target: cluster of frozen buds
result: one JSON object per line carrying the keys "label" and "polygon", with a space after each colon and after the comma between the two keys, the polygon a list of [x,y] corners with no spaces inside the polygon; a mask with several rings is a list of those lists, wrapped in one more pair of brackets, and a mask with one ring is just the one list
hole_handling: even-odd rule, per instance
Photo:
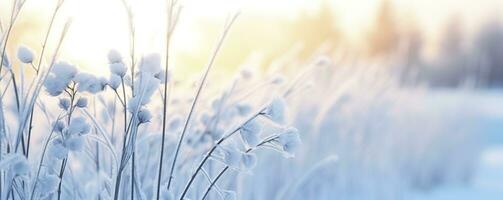
{"label": "cluster of frozen buds", "polygon": [[67,127],[65,126],[64,122],[60,121],[56,121],[53,126],[55,132],[59,133],[59,137],[53,140],[49,150],[50,155],[57,159],[62,159],[66,158],[69,151],[78,151],[82,150],[84,143],[85,138],[84,137],[90,130],[90,126],[83,117],[76,117],[72,119]]}
{"label": "cluster of frozen buds", "polygon": [[[239,133],[241,138],[246,147],[244,151],[232,145],[228,145],[220,148],[220,155],[219,159],[225,163],[228,166],[235,169],[250,169],[254,167],[256,163],[256,156],[251,152],[257,148],[266,146],[281,152],[288,157],[294,156],[301,142],[298,132],[296,128],[285,125],[285,117],[286,105],[284,99],[280,98],[276,98],[272,102],[264,111],[250,120],[241,127],[240,126]],[[278,127],[273,133],[265,137],[263,133],[265,129],[269,129],[273,130],[269,122]],[[265,120],[270,120],[267,122],[263,121]]]}
{"label": "cluster of frozen buds", "polygon": [[46,90],[50,95],[54,96],[58,96],[71,86],[71,82],[75,87],[76,91],[83,92],[88,92],[94,94],[104,90],[105,86],[107,83],[106,79],[98,77],[88,73],[80,72],[78,70],[75,66],[65,62],[60,62],[53,65],[51,69],[50,73],[44,83]]}
{"label": "cluster of frozen buds", "polygon": [[127,73],[127,68],[120,53],[115,50],[111,50],[108,55],[109,67],[111,74],[107,84],[114,90],[116,91],[122,86],[134,86],[134,90],[131,98],[127,100],[127,110],[132,113],[137,113],[137,117],[140,123],[145,123],[151,121],[152,115],[146,107],[150,100],[161,84],[166,83],[167,79],[165,76],[165,72],[161,69],[161,60],[159,54],[151,54],[144,56],[139,64],[139,69],[135,76],[133,81]]}

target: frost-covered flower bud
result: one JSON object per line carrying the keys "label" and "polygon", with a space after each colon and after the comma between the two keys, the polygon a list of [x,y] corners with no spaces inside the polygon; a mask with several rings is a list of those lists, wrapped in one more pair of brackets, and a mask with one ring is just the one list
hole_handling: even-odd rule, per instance
{"label": "frost-covered flower bud", "polygon": [[223,162],[227,165],[232,168],[238,169],[240,167],[242,156],[241,158],[241,153],[234,147],[226,147],[221,149],[223,149]]}
{"label": "frost-covered flower bud", "polygon": [[289,127],[282,133],[280,134],[278,138],[278,142],[282,145],[283,150],[290,155],[294,155],[296,150],[297,150],[301,143],[301,141],[297,129],[293,127]]}
{"label": "frost-covered flower bud", "polygon": [[108,56],[107,56],[110,63],[117,63],[122,62],[122,57],[120,53],[116,50],[115,51],[114,49],[109,51]]}
{"label": "frost-covered flower bud", "polygon": [[20,46],[18,49],[18,51],[17,56],[20,61],[26,64],[28,64],[32,63],[34,58],[34,54],[33,54],[32,50],[25,46]]}
{"label": "frost-covered flower bud", "polygon": [[82,150],[82,149],[84,145],[84,140],[83,136],[75,135],[70,135],[64,142],[64,144],[67,149],[71,151],[78,151]]}
{"label": "frost-covered flower bud", "polygon": [[23,156],[19,154],[15,154],[15,156],[16,158],[12,161],[11,166],[12,171],[13,169],[14,174],[19,175],[24,175],[29,174],[30,170],[30,167],[26,157]]}
{"label": "frost-covered flower bud", "polygon": [[275,98],[271,103],[267,109],[266,114],[269,118],[275,122],[280,124],[284,124],[285,122],[286,103],[284,99],[282,98]]}
{"label": "frost-covered flower bud", "polygon": [[138,113],[138,119],[140,123],[140,124],[150,122],[150,121],[152,117],[152,116],[149,110],[145,109],[140,109]]}
{"label": "frost-covered flower bud", "polygon": [[110,77],[109,81],[108,79],[108,84],[112,89],[116,90],[120,87],[121,83],[121,81],[122,81],[120,76],[113,74]]}
{"label": "frost-covered flower bud", "polygon": [[251,153],[243,153],[242,156],[242,162],[243,166],[247,169],[251,169],[256,165],[257,159],[255,154]]}
{"label": "frost-covered flower bud", "polygon": [[87,123],[85,119],[81,117],[76,117],[71,120],[69,125],[68,128],[68,133],[73,134],[83,135],[88,133],[90,130],[90,125],[88,124]]}
{"label": "frost-covered flower bud", "polygon": [[66,98],[60,98],[59,101],[59,107],[64,110],[68,110],[69,109],[71,104],[70,99]]}
{"label": "frost-covered flower bud", "polygon": [[108,81],[106,79],[102,78],[95,77],[94,75],[86,73],[80,73],[75,77],[75,81],[78,85],[78,91],[84,92],[88,92],[94,94],[104,90],[105,86],[106,85]]}
{"label": "frost-covered flower bud", "polygon": [[163,68],[160,72],[154,75],[155,78],[159,79],[161,84],[164,84],[168,82],[170,78],[171,74],[170,73],[172,72],[168,71],[168,77],[166,77],[165,71]]}
{"label": "frost-covered flower bud", "polygon": [[40,198],[44,199],[53,193],[56,192],[59,184],[59,180],[60,180],[58,176],[53,174],[49,174],[44,176],[39,179],[38,189],[39,191],[43,191]]}
{"label": "frost-covered flower bud", "polygon": [[88,102],[87,98],[83,97],[82,97],[78,99],[76,103],[76,106],[80,108],[84,108],[87,107],[88,103]]}
{"label": "frost-covered flower bud", "polygon": [[65,126],[64,122],[60,121],[56,121],[55,123],[54,121],[53,127],[54,125],[54,130],[57,132],[61,133],[65,127]]}
{"label": "frost-covered flower bud", "polygon": [[22,155],[17,153],[7,153],[9,154],[4,155],[2,159],[1,161],[0,159],[0,170],[8,170],[10,169],[14,175],[20,175],[20,176],[28,174],[30,170],[28,162],[25,156]]}
{"label": "frost-covered flower bud", "polygon": [[126,75],[127,71],[127,69],[124,63],[120,62],[114,62],[116,63],[112,63],[109,65],[111,73],[121,77],[124,77]]}
{"label": "frost-covered flower bud", "polygon": [[243,126],[240,129],[240,135],[242,139],[247,145],[251,146],[255,146],[259,144],[259,137],[260,133],[262,130],[262,125],[255,119],[248,122]]}
{"label": "frost-covered flower bud", "polygon": [[54,139],[51,143],[51,145],[48,150],[49,155],[57,159],[61,159],[59,160],[66,158],[66,157],[68,153],[68,149],[65,147],[61,138],[56,138],[58,139]]}
{"label": "frost-covered flower bud", "polygon": [[75,65],[72,65],[68,63],[64,62],[59,62],[55,64],[54,63],[51,73],[60,79],[64,80],[67,84],[65,84],[65,86],[77,75],[78,71]]}
{"label": "frost-covered flower bud", "polygon": [[153,75],[158,74],[161,70],[161,59],[159,54],[150,54],[143,57],[140,64],[140,68],[139,66],[141,72],[146,73]]}

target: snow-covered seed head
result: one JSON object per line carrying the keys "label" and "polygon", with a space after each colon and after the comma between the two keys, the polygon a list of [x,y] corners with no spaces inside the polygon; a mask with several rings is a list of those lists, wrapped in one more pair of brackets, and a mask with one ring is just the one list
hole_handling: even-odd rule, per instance
{"label": "snow-covered seed head", "polygon": [[73,151],[78,151],[82,150],[82,149],[84,145],[84,140],[83,136],[77,135],[72,135],[68,137],[67,137],[64,142],[64,145],[68,150]]}
{"label": "snow-covered seed head", "polygon": [[242,139],[247,145],[251,146],[255,146],[259,144],[259,137],[260,133],[262,130],[262,125],[255,119],[250,121],[240,128],[240,135]]}
{"label": "snow-covered seed head", "polygon": [[24,175],[29,174],[30,170],[30,167],[26,157],[23,156],[19,154],[16,154],[16,158],[12,163],[11,168],[16,175]]}
{"label": "snow-covered seed head", "polygon": [[111,63],[121,63],[122,61],[122,57],[121,55],[117,50],[113,49],[114,50],[110,50],[107,57],[110,64]]}
{"label": "snow-covered seed head", "polygon": [[63,121],[56,121],[55,123],[54,121],[53,127],[54,125],[54,130],[57,132],[61,133],[65,127],[65,125]]}
{"label": "snow-covered seed head", "polygon": [[59,100],[59,104],[58,104],[60,108],[64,110],[68,110],[70,107],[70,103],[71,105],[70,99],[66,98],[60,98]]}
{"label": "snow-covered seed head", "polygon": [[282,148],[286,153],[290,155],[294,155],[296,151],[301,144],[301,141],[297,129],[293,127],[290,127],[286,129],[278,136],[278,141],[282,147]]}
{"label": "snow-covered seed head", "polygon": [[161,84],[164,84],[168,82],[170,78],[171,75],[169,71],[168,72],[168,77],[166,77],[165,71],[163,68],[161,71],[154,75],[154,77],[160,80]]}
{"label": "snow-covered seed head", "polygon": [[252,153],[243,153],[242,156],[242,163],[245,169],[251,169],[255,167],[257,160],[256,155]]}
{"label": "snow-covered seed head", "polygon": [[140,64],[140,72],[145,73],[152,74],[150,75],[155,75],[161,72],[161,58],[159,54],[157,54],[153,53],[155,54],[150,54],[143,57]]}
{"label": "snow-covered seed head", "polygon": [[108,81],[105,79],[99,78],[91,74],[87,73],[80,73],[75,77],[75,81],[78,85],[77,86],[77,90],[83,92],[88,92],[94,94],[104,90],[105,86],[106,85]]}
{"label": "snow-covered seed head", "polygon": [[39,179],[38,190],[41,191],[41,197],[39,198],[43,199],[47,197],[53,193],[56,192],[59,184],[59,180],[60,180],[58,176],[53,174],[47,174]]}
{"label": "snow-covered seed head", "polygon": [[152,117],[152,115],[150,111],[146,109],[140,109],[138,113],[138,119],[140,124],[150,122],[150,121]]}
{"label": "snow-covered seed head", "polygon": [[118,76],[123,77],[126,75],[127,71],[127,69],[124,63],[120,62],[114,62],[116,63],[112,63],[109,65],[111,73]]}
{"label": "snow-covered seed head", "polygon": [[76,117],[72,119],[67,129],[69,134],[75,134],[82,135],[87,134],[90,130],[90,126],[83,117]]}
{"label": "snow-covered seed head", "polygon": [[48,152],[51,157],[58,159],[61,159],[59,160],[66,158],[66,157],[68,153],[68,149],[65,147],[61,138],[57,138],[52,141],[50,146],[49,147]]}
{"label": "snow-covered seed head", "polygon": [[20,61],[26,64],[29,64],[33,62],[34,56],[33,51],[27,47],[25,46],[20,46],[18,49],[17,56]]}
{"label": "snow-covered seed head", "polygon": [[20,176],[29,174],[30,168],[27,160],[26,157],[20,154],[16,153],[5,154],[1,161],[0,162],[0,170],[9,170],[9,169],[16,175],[20,175]]}
{"label": "snow-covered seed head", "polygon": [[242,156],[241,158],[241,153],[235,147],[231,146],[229,147],[224,147],[222,148],[223,152],[223,162],[227,165],[232,168],[239,169],[241,162]]}
{"label": "snow-covered seed head", "polygon": [[59,62],[55,64],[54,65],[51,72],[52,73],[56,76],[69,82],[70,81],[75,77],[78,72],[77,67],[68,63],[64,62]]}
{"label": "snow-covered seed head", "polygon": [[76,106],[80,108],[84,108],[87,107],[88,103],[88,102],[87,98],[83,97],[82,97],[78,99],[76,103]]}
{"label": "snow-covered seed head", "polygon": [[55,64],[54,64],[52,68],[51,72],[44,83],[44,86],[49,94],[53,96],[57,96],[63,92],[67,87],[70,82],[74,78],[77,73],[77,68],[73,65],[69,64],[65,62],[59,62]]}
{"label": "snow-covered seed head", "polygon": [[108,84],[112,89],[116,90],[120,87],[122,79],[121,78],[121,77],[115,74],[112,74],[110,77],[109,81],[108,79]]}
{"label": "snow-covered seed head", "polygon": [[267,109],[266,114],[269,118],[275,122],[280,124],[284,124],[285,122],[286,103],[284,99],[279,97],[273,100]]}

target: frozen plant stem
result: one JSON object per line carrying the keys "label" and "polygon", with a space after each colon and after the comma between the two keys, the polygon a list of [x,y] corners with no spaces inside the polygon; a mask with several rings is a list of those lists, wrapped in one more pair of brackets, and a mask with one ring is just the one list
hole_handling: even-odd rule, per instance
{"label": "frozen plant stem", "polygon": [[[166,80],[164,84],[163,112],[162,133],[161,146],[161,150],[159,160],[158,176],[157,182],[156,199],[159,200],[160,196],[160,190],[162,177],[163,159],[164,155],[165,137],[166,133],[167,115],[168,98],[167,94],[168,92],[168,88],[169,56],[170,43],[172,34],[171,30],[174,4],[174,0],[170,0],[167,7],[168,11],[168,15],[166,31],[166,46],[165,65],[165,69],[164,73],[165,73]],[[171,180],[168,183],[167,189],[170,189]],[[170,174],[169,180],[172,178]]]}
{"label": "frozen plant stem", "polygon": [[191,176],[191,177],[186,185],[180,198],[178,199],[183,200],[188,190],[206,162],[211,156],[218,146],[224,142],[224,141],[232,136],[240,130],[242,126],[243,126],[258,116],[264,114],[262,113],[266,110],[266,106],[265,108],[259,109],[261,110],[250,117],[230,132],[229,133],[225,135],[215,143],[205,156]]}
{"label": "frozen plant stem", "polygon": [[[186,132],[196,105],[203,87],[204,87],[207,77],[213,65],[215,59],[229,31],[237,17],[239,13],[236,13],[231,19],[229,23],[227,23],[215,49],[207,66],[199,86],[196,93],[186,120],[185,121],[183,129],[180,137],[178,141],[177,145],[171,166],[168,183],[169,186],[173,178],[174,169],[176,165],[177,158]],[[184,191],[184,195],[185,194],[186,191]],[[183,194],[181,199],[183,199]]]}

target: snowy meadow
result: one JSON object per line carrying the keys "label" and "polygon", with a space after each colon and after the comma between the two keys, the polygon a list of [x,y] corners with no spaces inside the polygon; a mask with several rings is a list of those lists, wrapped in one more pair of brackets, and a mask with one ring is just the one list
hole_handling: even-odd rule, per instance
{"label": "snowy meadow", "polygon": [[[99,68],[94,69],[66,60],[65,51],[70,51],[65,44],[72,33],[73,20],[64,13],[73,0],[51,0],[47,20],[43,20],[41,41],[21,40],[15,33],[31,34],[34,30],[16,24],[25,21],[25,9],[33,0],[8,0],[2,4],[0,26],[0,200],[71,199],[161,199],[165,200],[212,199],[233,200],[282,199],[415,199],[417,194],[426,194],[439,188],[471,184],[477,177],[479,160],[485,149],[488,133],[498,132],[501,127],[486,122],[502,119],[501,96],[496,89],[485,96],[476,91],[482,81],[477,77],[464,77],[456,88],[436,89],[420,82],[421,77],[410,81],[411,71],[415,65],[427,65],[404,55],[415,51],[393,52],[391,58],[370,61],[323,43],[312,48],[295,46],[275,55],[265,65],[261,56],[248,56],[230,70],[223,68],[217,61],[222,57],[234,57],[233,51],[241,51],[239,44],[226,45],[232,35],[242,33],[240,23],[251,18],[246,12],[230,11],[221,21],[216,37],[210,39],[212,48],[205,60],[205,65],[196,67],[188,74],[177,61],[176,34],[184,19],[184,0],[159,1],[163,14],[162,31],[156,32],[162,38],[160,51],[144,51],[139,49],[142,22],[135,19],[138,7],[126,0],[117,0],[114,5],[123,15],[127,31],[123,31],[126,49],[108,49],[99,59],[103,60]],[[86,42],[94,43],[93,38],[80,38]]]}

